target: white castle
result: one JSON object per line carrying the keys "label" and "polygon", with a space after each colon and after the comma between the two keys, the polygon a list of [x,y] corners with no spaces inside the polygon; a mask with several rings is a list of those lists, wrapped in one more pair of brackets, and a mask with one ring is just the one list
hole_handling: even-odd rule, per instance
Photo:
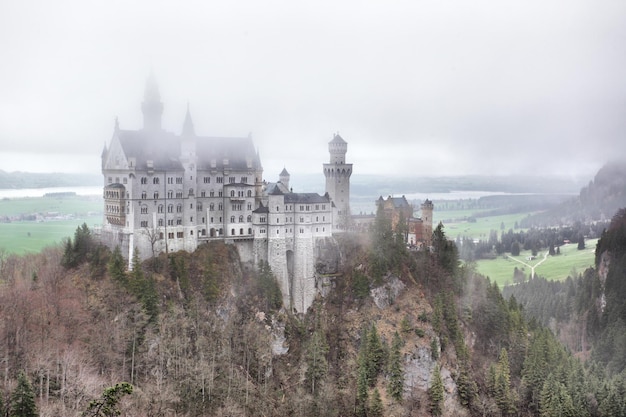
{"label": "white castle", "polygon": [[257,266],[261,260],[268,262],[279,282],[286,307],[302,312],[310,306],[320,287],[319,261],[329,253],[334,246],[333,234],[347,229],[350,216],[350,180],[352,165],[345,162],[347,143],[337,134],[329,143],[330,161],[322,166],[326,181],[326,194],[293,192],[289,185],[290,176],[285,168],[280,174],[278,183],[263,181],[263,170],[259,156],[250,137],[212,137],[196,135],[188,107],[180,136],[161,128],[163,106],[154,76],[149,76],[142,105],[143,128],[139,130],[122,130],[116,120],[112,139],[102,152],[102,171],[104,178],[104,216],[100,239],[111,248],[118,246],[130,261],[135,247],[143,260],[164,252],[193,251],[204,242],[219,240],[236,245],[242,261]]}

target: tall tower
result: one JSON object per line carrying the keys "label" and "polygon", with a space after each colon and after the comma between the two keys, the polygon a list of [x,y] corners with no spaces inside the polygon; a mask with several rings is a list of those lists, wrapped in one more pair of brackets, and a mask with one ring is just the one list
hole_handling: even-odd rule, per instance
{"label": "tall tower", "polygon": [[279,181],[289,190],[290,175],[286,169],[287,168],[284,168],[279,175]]}
{"label": "tall tower", "polygon": [[329,143],[330,163],[324,164],[323,168],[326,179],[326,192],[329,196],[332,205],[333,215],[333,231],[341,230],[345,230],[349,227],[350,213],[350,177],[352,173],[352,164],[345,163],[345,158],[347,151],[347,142],[342,139],[339,134],[335,134],[333,138]]}
{"label": "tall tower", "polygon": [[155,131],[161,129],[161,119],[163,111],[163,103],[161,102],[160,95],[154,74],[151,73],[146,83],[146,86],[144,94],[144,100],[142,104],[143,122],[143,126],[144,130],[150,130]]}
{"label": "tall tower", "polygon": [[423,233],[427,246],[430,246],[433,230],[433,214],[434,206],[431,200],[426,199],[421,205],[421,215],[423,223]]}

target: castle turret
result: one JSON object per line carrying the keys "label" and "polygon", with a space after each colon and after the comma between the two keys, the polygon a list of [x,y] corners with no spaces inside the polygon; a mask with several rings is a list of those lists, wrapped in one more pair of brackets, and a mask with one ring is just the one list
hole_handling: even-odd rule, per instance
{"label": "castle turret", "polygon": [[333,138],[329,143],[330,163],[324,164],[323,168],[326,179],[326,191],[330,198],[333,209],[333,229],[338,231],[347,229],[349,225],[350,215],[350,177],[352,173],[352,164],[345,163],[345,158],[347,151],[347,142],[343,140],[339,134],[335,134]]}
{"label": "castle turret", "polygon": [[161,101],[157,84],[153,73],[151,73],[146,83],[146,86],[144,94],[144,100],[142,104],[143,122],[143,126],[144,130],[161,130],[161,119],[163,111],[163,104]]}
{"label": "castle turret", "polygon": [[289,185],[290,179],[290,175],[286,169],[287,168],[284,168],[279,175],[279,180],[289,191],[290,187]]}
{"label": "castle turret", "polygon": [[434,206],[431,200],[426,199],[421,206],[421,217],[423,222],[424,236],[427,245],[430,246],[431,242],[432,235],[433,229],[433,214]]}

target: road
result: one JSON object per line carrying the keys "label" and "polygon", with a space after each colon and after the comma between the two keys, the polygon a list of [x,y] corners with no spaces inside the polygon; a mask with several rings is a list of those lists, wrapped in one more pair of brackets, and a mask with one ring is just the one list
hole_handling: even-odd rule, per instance
{"label": "road", "polygon": [[526,263],[507,254],[507,257],[530,268],[531,270],[531,278],[535,278],[535,268],[542,264],[547,258],[549,254],[549,251],[546,251],[543,257],[543,259],[533,266]]}

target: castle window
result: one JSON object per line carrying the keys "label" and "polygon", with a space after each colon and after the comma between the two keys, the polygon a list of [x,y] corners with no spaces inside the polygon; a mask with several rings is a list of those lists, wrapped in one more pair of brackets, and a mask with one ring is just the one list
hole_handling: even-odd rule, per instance
{"label": "castle window", "polygon": [[161,232],[159,234],[159,239],[162,240],[163,240],[164,236],[164,234],[165,233]]}
{"label": "castle window", "polygon": [[218,206],[218,210],[221,211],[223,210],[223,206],[222,203],[219,203]]}
{"label": "castle window", "polygon": [[200,212],[201,212],[203,208],[203,204],[200,202],[201,203],[197,203],[197,211]]}
{"label": "castle window", "polygon": [[239,197],[243,197],[244,196],[244,192],[242,191],[238,191],[238,195]]}
{"label": "castle window", "polygon": [[184,233],[182,232],[177,232],[177,234],[176,232],[177,238],[182,238],[184,237]]}
{"label": "castle window", "polygon": [[167,190],[167,198],[171,199],[172,197],[173,199],[173,191],[169,190],[168,192]]}
{"label": "castle window", "polygon": [[266,232],[266,230],[264,229],[260,229],[260,233],[263,234],[267,233]]}
{"label": "castle window", "polygon": [[248,234],[251,235],[252,233],[252,228],[248,228]]}
{"label": "castle window", "polygon": [[147,179],[146,177],[142,177],[140,181],[141,181],[141,184],[147,184]]}
{"label": "castle window", "polygon": [[174,220],[172,219],[168,219],[167,223],[169,227],[170,226],[173,226],[174,224]]}
{"label": "castle window", "polygon": [[144,221],[146,220],[140,222],[141,226],[141,227],[146,228],[148,227],[148,221]]}
{"label": "castle window", "polygon": [[304,211],[304,206],[302,205],[300,205],[300,209],[299,207],[300,211]]}
{"label": "castle window", "polygon": [[176,198],[183,198],[183,194],[182,191],[177,191],[176,194]]}
{"label": "castle window", "polygon": [[178,225],[182,225],[182,218],[177,218],[176,220],[176,224]]}
{"label": "castle window", "polygon": [[320,231],[319,230],[316,226],[316,232]]}
{"label": "castle window", "polygon": [[191,230],[190,233],[191,236],[193,236],[193,230]]}
{"label": "castle window", "polygon": [[304,223],[304,217],[300,217],[300,223]]}
{"label": "castle window", "polygon": [[247,192],[247,197],[251,197],[252,196],[252,192],[253,191],[249,190]]}
{"label": "castle window", "polygon": [[244,219],[243,215],[240,215],[239,218],[239,222],[242,223],[243,223],[243,219]]}
{"label": "castle window", "polygon": [[231,216],[230,221],[232,223],[236,222],[235,221],[235,216]]}
{"label": "castle window", "polygon": [[145,199],[147,198],[147,194],[144,190],[141,195],[141,199]]}
{"label": "castle window", "polygon": [[279,206],[278,207],[277,205],[276,210],[278,213],[280,209],[279,210]]}
{"label": "castle window", "polygon": [[121,182],[119,181],[119,177],[116,177],[115,180],[116,184],[117,183]]}
{"label": "castle window", "polygon": [[214,211],[214,203],[210,203],[209,208],[210,211]]}
{"label": "castle window", "polygon": [[193,203],[190,203],[190,209],[193,209]]}
{"label": "castle window", "polygon": [[223,183],[223,177],[217,177],[216,180],[217,183]]}
{"label": "castle window", "polygon": [[266,218],[264,217],[260,217],[260,221],[261,223],[265,223],[266,222]]}
{"label": "castle window", "polygon": [[205,221],[205,219],[203,216],[202,218],[202,222],[204,225]]}
{"label": "castle window", "polygon": [[240,228],[240,235],[243,235],[244,233],[244,229],[242,228]]}
{"label": "castle window", "polygon": [[247,177],[243,176],[241,178],[241,183],[245,183],[243,184],[247,183]]}
{"label": "castle window", "polygon": [[319,218],[317,215],[316,217],[316,222],[320,221],[319,220]]}
{"label": "castle window", "polygon": [[231,235],[234,236],[235,234],[235,229],[233,229],[235,228],[231,229]]}
{"label": "castle window", "polygon": [[322,206],[322,210],[326,210],[326,208],[325,204],[323,205]]}
{"label": "castle window", "polygon": [[299,231],[300,234],[303,234],[304,233],[304,229],[302,228],[300,228]]}
{"label": "castle window", "polygon": [[206,236],[206,229],[202,229],[202,236]]}
{"label": "castle window", "polygon": [[153,197],[155,200],[159,198],[159,194],[158,192],[154,192]]}
{"label": "castle window", "polygon": [[167,180],[167,184],[173,184],[173,177],[168,177]]}
{"label": "castle window", "polygon": [[176,177],[176,184],[183,184],[183,177]]}
{"label": "castle window", "polygon": [[306,211],[309,211],[310,210],[310,206],[308,205],[306,205]]}
{"label": "castle window", "polygon": [[210,182],[210,177],[204,177],[203,180],[205,184],[211,183]]}
{"label": "castle window", "polygon": [[212,216],[210,219],[210,223],[213,223],[214,222],[214,218]]}
{"label": "castle window", "polygon": [[235,183],[235,177],[231,177],[233,176],[229,177],[229,184]]}
{"label": "castle window", "polygon": [[193,222],[193,216],[190,216],[190,222]]}
{"label": "castle window", "polygon": [[206,197],[206,191],[201,191],[201,197]]}
{"label": "castle window", "polygon": [[188,194],[189,195],[191,196],[194,195],[194,191],[193,188],[190,188]]}
{"label": "castle window", "polygon": [[212,189],[209,194],[211,196],[209,197],[214,197],[214,192]]}
{"label": "castle window", "polygon": [[183,212],[182,211],[182,205],[180,204],[178,204],[176,208],[176,212],[179,213]]}
{"label": "castle window", "polygon": [[148,212],[148,207],[144,205],[142,205],[141,208],[141,214],[147,214]]}
{"label": "castle window", "polygon": [[168,205],[167,212],[169,213],[173,213],[173,205],[169,204],[171,205]]}
{"label": "castle window", "polygon": [[323,216],[323,220],[321,221],[325,221],[325,216]]}
{"label": "castle window", "polygon": [[249,215],[247,217],[247,222],[251,222],[252,221],[252,217],[253,216]]}
{"label": "castle window", "polygon": [[223,233],[223,228],[220,228],[219,230],[219,234],[220,236],[223,235],[224,231]]}
{"label": "castle window", "polygon": [[112,177],[108,177],[108,183],[111,184],[112,184],[112,181],[113,183]]}
{"label": "castle window", "polygon": [[247,206],[247,210],[252,210],[252,203],[248,203]]}
{"label": "castle window", "polygon": [[276,233],[277,234],[279,234],[279,230],[277,228]]}
{"label": "castle window", "polygon": [[153,180],[153,184],[159,184],[159,177],[154,177]]}
{"label": "castle window", "polygon": [[315,210],[319,210],[319,205],[315,205]]}
{"label": "castle window", "polygon": [[158,222],[158,226],[161,227],[164,225],[164,221],[163,219],[159,219]]}
{"label": "castle window", "polygon": [[172,239],[174,238],[174,234],[175,233],[171,232],[169,233],[168,234],[168,239]]}
{"label": "castle window", "polygon": [[230,195],[232,197],[236,196],[235,195],[235,191],[233,190],[231,190]]}
{"label": "castle window", "polygon": [[222,197],[223,195],[223,194],[222,190],[219,190],[218,193],[218,197]]}

